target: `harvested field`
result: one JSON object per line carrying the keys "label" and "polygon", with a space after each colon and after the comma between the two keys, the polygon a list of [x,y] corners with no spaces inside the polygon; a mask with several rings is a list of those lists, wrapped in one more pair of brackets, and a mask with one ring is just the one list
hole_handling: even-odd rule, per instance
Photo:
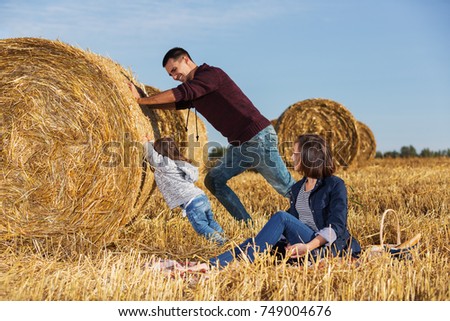
{"label": "harvested field", "polygon": [[[79,236],[67,236],[68,242],[60,245],[41,239],[28,242],[19,237],[0,241],[0,299],[5,300],[259,300],[400,300],[432,300],[446,301],[450,300],[449,277],[449,241],[450,159],[376,159],[357,169],[340,170],[337,174],[346,181],[349,194],[349,229],[365,249],[380,242],[378,236],[381,214],[389,207],[399,212],[402,240],[422,232],[422,239],[411,260],[397,260],[385,255],[370,258],[367,249],[357,262],[329,258],[319,264],[309,267],[274,263],[271,256],[261,254],[253,265],[245,261],[234,262],[222,271],[212,271],[207,275],[169,276],[143,268],[144,263],[154,256],[175,259],[205,259],[222,251],[195,233],[187,220],[177,212],[171,213],[157,194],[150,201],[154,204],[130,226],[121,228],[114,243],[94,244]],[[237,223],[209,193],[216,217],[224,228],[230,240],[225,249],[256,233],[272,213],[288,207],[288,201],[277,194],[258,173],[247,172],[229,181],[255,220],[253,228]],[[386,242],[393,242],[396,235],[387,225]]]}

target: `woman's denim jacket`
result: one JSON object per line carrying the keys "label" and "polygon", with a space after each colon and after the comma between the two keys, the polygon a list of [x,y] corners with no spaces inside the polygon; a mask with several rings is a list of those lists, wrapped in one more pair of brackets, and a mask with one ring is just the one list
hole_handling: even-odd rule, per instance
{"label": "woman's denim jacket", "polygon": [[[342,254],[346,252],[350,247],[353,256],[357,256],[361,251],[358,241],[351,236],[347,228],[348,201],[347,196],[347,190],[344,181],[340,178],[336,176],[330,176],[323,179],[318,179],[315,186],[310,194],[309,200],[309,204],[316,225],[319,230],[326,227],[330,227],[335,231],[337,238],[331,246],[333,255]],[[306,176],[291,187],[290,209],[287,211],[298,219],[300,214],[296,211],[295,205],[300,189],[306,180]]]}

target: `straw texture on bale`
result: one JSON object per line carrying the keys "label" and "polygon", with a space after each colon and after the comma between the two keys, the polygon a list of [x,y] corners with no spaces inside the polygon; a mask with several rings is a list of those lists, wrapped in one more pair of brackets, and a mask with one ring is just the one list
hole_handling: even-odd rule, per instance
{"label": "straw texture on bale", "polygon": [[368,126],[360,121],[357,121],[357,128],[359,136],[360,142],[358,156],[357,158],[358,162],[363,162],[375,158],[376,152],[376,141],[374,136],[372,132]]}
{"label": "straw texture on bale", "polygon": [[295,103],[286,109],[283,114],[279,117],[275,128],[279,138],[279,145],[280,153],[288,165],[292,166],[291,155],[293,143],[300,134],[312,133],[322,135],[326,140],[329,143],[338,166],[347,167],[354,161],[357,155],[359,146],[359,138],[355,119],[351,113],[342,105],[334,101],[327,99],[315,98],[317,99],[309,99]]}
{"label": "straw texture on bale", "polygon": [[[208,140],[206,127],[203,121],[199,117],[196,122],[194,111],[191,110],[186,131],[186,126],[188,111],[186,110],[175,110],[151,109],[141,106],[147,116],[150,109],[153,113],[149,117],[155,131],[155,138],[170,136],[178,143],[185,157],[186,157],[194,162],[192,163],[202,169],[208,161],[208,153],[207,146]],[[148,96],[154,95],[160,92],[160,90],[151,86],[145,85],[145,90]],[[198,142],[197,139],[197,128],[198,130]]]}
{"label": "straw texture on bale", "polygon": [[126,224],[141,211],[155,186],[152,172],[142,171],[142,137],[147,133],[153,133],[152,126],[132,97],[125,81],[133,79],[132,74],[110,59],[74,47],[59,41],[33,38],[0,39],[0,102],[2,117],[1,186],[2,209],[0,223],[0,240],[18,237],[32,238],[61,236],[74,233],[85,236],[95,242],[112,240],[120,227]]}

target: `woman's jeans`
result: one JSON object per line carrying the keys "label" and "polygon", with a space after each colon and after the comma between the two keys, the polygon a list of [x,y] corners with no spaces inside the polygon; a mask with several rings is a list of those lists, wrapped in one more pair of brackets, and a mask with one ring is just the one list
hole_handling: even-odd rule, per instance
{"label": "woman's jeans", "polygon": [[204,236],[208,239],[215,241],[221,245],[225,242],[225,238],[222,236],[223,230],[219,224],[214,220],[213,213],[208,199],[205,194],[203,194],[196,197],[188,203],[187,207],[182,206],[186,212],[187,217],[194,229],[197,233]]}
{"label": "woman's jeans", "polygon": [[224,155],[217,166],[211,169],[205,178],[205,185],[235,219],[248,221],[252,219],[237,196],[227,185],[227,181],[233,177],[239,175],[247,169],[253,168],[259,172],[272,186],[278,193],[289,198],[291,187],[295,182],[288,170],[279,153],[278,148],[278,141],[277,134],[271,124],[248,141],[239,146],[229,145]]}
{"label": "woman's jeans", "polygon": [[245,241],[237,247],[218,256],[210,259],[210,264],[216,266],[224,267],[229,263],[237,256],[247,256],[252,263],[254,259],[254,252],[263,252],[271,246],[275,245],[283,235],[291,245],[298,243],[307,243],[316,237],[314,230],[287,212],[279,211],[273,215],[256,236],[254,239],[250,238]]}

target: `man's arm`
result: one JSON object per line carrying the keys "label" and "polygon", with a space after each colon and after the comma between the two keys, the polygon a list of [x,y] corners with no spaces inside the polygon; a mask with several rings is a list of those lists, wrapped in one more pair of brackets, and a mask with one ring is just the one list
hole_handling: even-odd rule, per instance
{"label": "man's arm", "polygon": [[166,110],[176,109],[175,102],[175,97],[172,90],[167,90],[152,96],[148,97],[143,97],[144,93],[140,88],[135,86],[132,82],[128,82],[128,85],[132,93],[139,105],[144,106],[151,109],[168,109]]}
{"label": "man's arm", "polygon": [[137,101],[139,105],[145,105],[149,108],[154,109],[175,109],[175,104],[176,100],[173,91],[170,89],[149,97],[142,97],[136,98],[136,102]]}
{"label": "man's arm", "polygon": [[149,109],[157,109],[172,110],[176,110],[176,106],[175,103],[169,103],[165,104],[152,104],[144,105],[140,104],[141,107],[145,107]]}

